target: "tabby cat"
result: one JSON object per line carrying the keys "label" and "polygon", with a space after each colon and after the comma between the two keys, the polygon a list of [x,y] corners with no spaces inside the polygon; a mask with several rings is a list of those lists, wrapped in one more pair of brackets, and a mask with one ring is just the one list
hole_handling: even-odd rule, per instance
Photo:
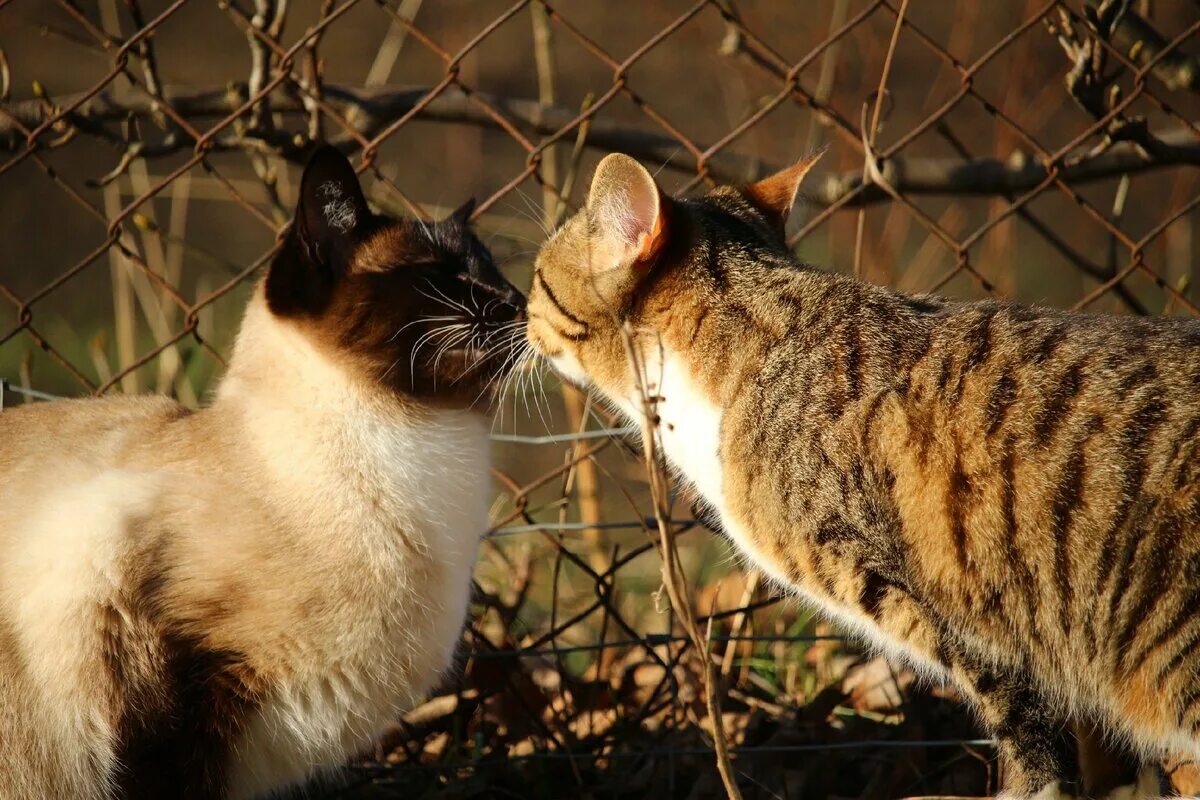
{"label": "tabby cat", "polygon": [[487,526],[489,390],[510,353],[524,303],[467,227],[468,206],[439,224],[387,219],[371,214],[350,164],[337,150],[316,152],[304,174],[295,222],[247,309],[229,369],[211,405],[193,413],[162,397],[73,400],[20,407],[0,413],[0,795],[9,799],[187,798],[250,797],[296,783],[361,751],[404,709],[414,705],[446,666],[461,633],[478,539]]}
{"label": "tabby cat", "polygon": [[[665,456],[694,486],[750,563],[885,651],[958,685],[1000,744],[1008,797],[1157,796],[1155,769],[1137,767],[1169,750],[1200,754],[1200,322],[1083,315],[999,302],[965,302],[903,294],[795,263],[781,235],[798,186],[815,157],[749,187],[721,186],[699,199],[667,198],[637,161],[616,153],[598,165],[585,208],[557,231],[538,255],[528,306],[528,340],[560,375],[603,396],[630,417],[641,420],[644,394],[651,399]],[[1085,736],[1079,755],[1121,778],[1080,780],[1068,722]]]}

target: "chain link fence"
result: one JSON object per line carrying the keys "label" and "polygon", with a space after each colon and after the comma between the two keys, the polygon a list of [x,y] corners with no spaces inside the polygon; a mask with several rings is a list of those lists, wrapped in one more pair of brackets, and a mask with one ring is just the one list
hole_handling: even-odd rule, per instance
{"label": "chain link fence", "polygon": [[[755,179],[829,143],[788,233],[799,258],[908,290],[1000,297],[1107,313],[1195,315],[1194,232],[1200,200],[1200,5],[1184,0],[1078,0],[948,4],[926,0],[628,2],[439,2],[412,0],[0,0],[0,407],[65,395],[159,391],[196,406],[224,368],[241,310],[289,218],[299,169],[316,141],[331,141],[353,156],[373,203],[384,212],[437,218],[475,194],[474,224],[519,286],[544,235],[581,204],[594,163],[609,150],[634,154],[674,193]],[[738,563],[682,493],[669,508],[688,597],[705,636],[720,698],[716,709],[703,699],[701,658],[661,591],[657,521],[636,435],[572,390],[531,377],[503,404],[497,426],[494,526],[483,542],[460,668],[430,702],[406,715],[330,796],[563,797],[722,796],[710,740],[718,726],[728,737],[743,797],[889,797],[988,794],[998,786],[994,754],[949,690],[915,685],[911,675],[862,654]],[[1180,789],[1195,790],[1186,766],[1173,774]]]}

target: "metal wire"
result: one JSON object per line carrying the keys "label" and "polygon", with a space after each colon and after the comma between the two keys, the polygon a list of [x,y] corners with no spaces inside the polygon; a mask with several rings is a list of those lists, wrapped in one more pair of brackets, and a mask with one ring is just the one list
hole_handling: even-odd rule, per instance
{"label": "metal wire", "polygon": [[[417,161],[455,167],[445,143],[468,134],[480,137],[475,225],[493,241],[532,245],[581,202],[588,159],[616,149],[632,153],[684,192],[755,179],[822,143],[833,143],[788,240],[797,252],[846,271],[861,258],[868,279],[912,290],[1020,299],[1116,313],[1196,315],[1193,230],[1200,214],[1200,62],[1195,56],[1200,10],[1126,3],[1118,14],[1100,0],[1035,0],[1021,4],[961,4],[948,16],[943,3],[829,0],[796,11],[705,0],[683,5],[631,4],[618,37],[601,12],[545,0],[517,0],[491,19],[393,0],[321,0],[307,17],[281,0],[161,3],[147,16],[139,0],[47,3],[41,8],[0,0],[0,23],[40,32],[44,47],[73,60],[69,91],[36,73],[52,65],[30,47],[0,46],[0,193],[37,202],[54,211],[29,216],[41,239],[55,239],[61,214],[74,214],[90,234],[31,273],[0,248],[0,405],[141,388],[156,369],[159,390],[200,398],[207,386],[188,373],[219,374],[228,361],[229,338],[205,319],[234,313],[272,255],[287,222],[290,180],[318,140],[352,153],[380,208],[429,220],[440,212],[445,184],[409,182],[404,169]],[[471,637],[479,661],[645,652],[650,659],[681,658],[685,638],[648,629],[613,597],[641,557],[656,549],[640,532],[655,527],[609,454],[637,443],[636,430],[606,418],[586,430],[494,433],[493,441],[534,473],[498,472],[503,495],[484,546],[511,569],[520,600],[546,592],[548,609],[519,640],[489,650],[486,636]],[[817,643],[841,637],[755,628],[755,613],[778,610],[781,598],[759,588],[736,606],[707,609],[722,647]],[[220,204],[229,239],[254,242],[252,255],[234,260],[208,234],[164,221],[200,185],[205,203]],[[251,68],[242,80],[228,81],[228,66],[189,47],[189,25],[205,22],[244,38]],[[421,85],[354,84],[344,39],[364,40],[387,29],[370,71]],[[738,754],[883,747],[990,746],[990,740],[870,741],[736,750]],[[70,338],[95,316],[96,299],[112,288],[114,311],[81,345]],[[583,509],[585,472],[610,502],[599,516]],[[525,12],[546,29],[530,48],[514,47]],[[515,554],[537,545],[542,563],[522,571]],[[705,537],[697,510],[675,524]],[[537,99],[513,93],[524,76],[540,87]],[[696,98],[719,82],[722,110]],[[570,759],[574,754],[544,751],[522,759]],[[412,162],[392,171],[399,148]],[[595,759],[640,756],[594,751]],[[655,754],[690,755],[683,747]]]}

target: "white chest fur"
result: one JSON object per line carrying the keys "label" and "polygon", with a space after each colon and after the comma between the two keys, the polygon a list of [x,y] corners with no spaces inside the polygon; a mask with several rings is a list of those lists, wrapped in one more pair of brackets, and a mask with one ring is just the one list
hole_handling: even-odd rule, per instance
{"label": "white chest fur", "polygon": [[[663,354],[661,364],[652,364],[647,367],[650,394],[660,398],[655,409],[660,419],[659,432],[662,447],[671,465],[693,484],[702,497],[717,514],[724,532],[730,537],[752,565],[762,571],[780,590],[796,595],[817,607],[884,652],[900,657],[920,667],[931,676],[940,677],[940,669],[914,653],[902,642],[894,640],[869,619],[839,602],[810,591],[795,582],[759,548],[744,523],[733,514],[726,499],[723,465],[720,456],[722,412],[706,395],[690,375],[685,360],[678,355],[668,351]],[[619,398],[618,405],[636,424],[640,424],[643,412],[640,397]]]}
{"label": "white chest fur", "polygon": [[[301,352],[287,381],[310,385],[311,391],[295,391],[298,402],[284,401],[232,376],[223,387],[221,399],[241,406],[253,432],[251,448],[270,480],[273,505],[287,516],[287,541],[277,547],[278,575],[296,575],[295,594],[303,588],[310,606],[320,610],[259,635],[263,659],[277,677],[260,711],[251,719],[239,744],[229,790],[232,797],[246,797],[302,779],[315,768],[339,765],[362,750],[404,710],[419,702],[447,665],[461,633],[479,539],[486,528],[490,461],[487,419],[475,412],[402,408],[343,378],[335,367],[311,352]],[[276,352],[303,347],[303,342],[276,342]]]}
{"label": "white chest fur", "polygon": [[343,472],[339,477],[313,465],[305,477],[322,510],[311,507],[322,536],[341,538],[320,548],[327,563],[313,566],[328,576],[321,618],[301,621],[305,628],[286,638],[280,652],[288,678],[275,688],[237,749],[245,755],[231,779],[232,796],[246,796],[303,778],[315,765],[333,766],[360,752],[404,710],[419,702],[447,665],[461,632],[479,538],[487,524],[488,446],[486,422],[476,415],[439,412],[415,425],[399,425],[360,414],[353,417],[353,430],[343,430],[346,457],[329,460]]}
{"label": "white chest fur", "polygon": [[[756,567],[783,587],[790,586],[781,570],[761,551],[743,525],[729,510],[724,488],[724,470],[720,457],[721,411],[701,390],[689,374],[685,361],[677,354],[668,351],[649,360],[646,369],[649,394],[658,398],[655,410],[660,418],[659,433],[661,444],[669,464],[691,483],[718,517],[725,532]],[[642,400],[636,395],[619,400],[620,407],[635,423],[640,424],[642,413]]]}
{"label": "white chest fur", "polygon": [[[693,485],[710,508],[716,512],[723,528],[754,565],[784,588],[790,586],[781,571],[762,553],[737,519],[729,512],[724,493],[724,472],[719,455],[720,447],[721,411],[699,388],[689,374],[685,361],[677,354],[652,347],[646,355],[647,392],[659,399],[654,409],[660,418],[659,434],[661,443],[669,464]],[[583,387],[591,383],[586,372],[573,355],[565,353],[549,359],[558,372]],[[641,426],[644,412],[639,386],[627,396],[607,395],[635,426]]]}

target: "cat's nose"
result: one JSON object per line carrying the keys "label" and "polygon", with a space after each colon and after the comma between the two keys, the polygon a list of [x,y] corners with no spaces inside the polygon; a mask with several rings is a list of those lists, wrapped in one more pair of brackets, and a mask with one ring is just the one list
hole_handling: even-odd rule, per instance
{"label": "cat's nose", "polygon": [[526,305],[526,298],[508,279],[497,270],[493,270],[488,282],[493,289],[505,303],[523,312]]}
{"label": "cat's nose", "polygon": [[510,285],[508,288],[506,301],[516,308],[517,308],[522,318],[525,312],[527,302],[525,296],[519,292],[516,288]]}

